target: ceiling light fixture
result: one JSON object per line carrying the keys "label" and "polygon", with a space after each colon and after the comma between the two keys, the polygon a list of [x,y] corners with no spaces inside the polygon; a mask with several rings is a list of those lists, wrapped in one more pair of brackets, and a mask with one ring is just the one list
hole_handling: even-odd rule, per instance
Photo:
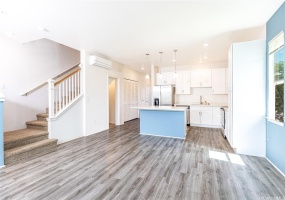
{"label": "ceiling light fixture", "polygon": [[206,43],[202,46],[207,47],[210,45],[207,43]]}
{"label": "ceiling light fixture", "polygon": [[202,58],[207,59],[208,59],[208,56],[206,55]]}
{"label": "ceiling light fixture", "polygon": [[174,77],[176,78],[178,75],[176,71],[176,54],[177,50],[174,50],[175,62],[175,70]]}
{"label": "ceiling light fixture", "polygon": [[142,64],[141,70],[144,70],[144,65]]}
{"label": "ceiling light fixture", "polygon": [[159,52],[160,54],[160,60],[159,73],[159,78],[162,78],[161,69],[162,64],[161,66],[162,59],[162,56],[163,52]]}
{"label": "ceiling light fixture", "polygon": [[[147,55],[147,60],[146,67],[148,67],[148,58],[149,54],[145,54]],[[147,74],[145,77],[147,79],[151,78],[150,77],[148,73]]]}

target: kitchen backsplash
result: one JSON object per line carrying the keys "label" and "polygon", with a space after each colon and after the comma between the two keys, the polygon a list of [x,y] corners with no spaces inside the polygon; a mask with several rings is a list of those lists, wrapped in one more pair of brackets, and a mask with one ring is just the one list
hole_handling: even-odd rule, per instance
{"label": "kitchen backsplash", "polygon": [[200,101],[200,96],[202,96],[203,101],[206,101],[210,103],[216,103],[227,104],[228,102],[228,95],[213,95],[212,92],[212,88],[191,88],[191,95],[176,95],[176,104],[184,104],[195,103],[199,103]]}

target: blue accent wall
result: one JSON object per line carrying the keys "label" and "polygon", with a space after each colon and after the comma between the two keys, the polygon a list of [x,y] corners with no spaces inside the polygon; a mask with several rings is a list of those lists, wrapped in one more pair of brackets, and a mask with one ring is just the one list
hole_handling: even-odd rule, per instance
{"label": "blue accent wall", "polygon": [[173,111],[145,110],[140,110],[140,132],[143,134],[148,134],[160,136],[174,137],[181,138],[185,138],[186,128],[185,130],[186,125],[185,118],[185,113],[181,111]]}
{"label": "blue accent wall", "polygon": [[0,101],[0,166],[3,166],[4,164],[4,145],[3,130],[3,120],[4,106],[4,102],[2,101]]}
{"label": "blue accent wall", "polygon": [[[267,134],[266,139],[267,137],[266,146],[267,150],[266,151],[266,155],[268,159],[284,173],[285,173],[285,127],[283,127],[267,121]],[[272,40],[276,35],[282,31],[285,31],[285,21],[284,23],[285,15],[285,3],[282,4],[282,5],[266,24],[266,28],[267,54],[268,55],[268,42]],[[268,61],[267,59],[267,100],[268,98]],[[268,60],[268,56],[267,57]]]}

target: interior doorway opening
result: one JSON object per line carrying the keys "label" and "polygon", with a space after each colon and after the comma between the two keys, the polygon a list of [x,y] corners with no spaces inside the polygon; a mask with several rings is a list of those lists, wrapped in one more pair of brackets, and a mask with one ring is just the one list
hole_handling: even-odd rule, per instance
{"label": "interior doorway opening", "polygon": [[118,98],[118,78],[108,77],[108,87],[109,105],[109,129],[114,127],[117,125],[119,125],[118,118]]}

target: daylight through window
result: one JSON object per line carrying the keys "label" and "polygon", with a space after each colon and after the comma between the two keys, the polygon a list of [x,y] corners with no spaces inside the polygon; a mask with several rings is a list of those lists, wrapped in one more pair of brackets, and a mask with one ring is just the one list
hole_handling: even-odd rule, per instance
{"label": "daylight through window", "polygon": [[269,102],[268,106],[269,118],[272,120],[283,123],[284,121],[284,32],[282,32],[279,34],[269,42]]}

